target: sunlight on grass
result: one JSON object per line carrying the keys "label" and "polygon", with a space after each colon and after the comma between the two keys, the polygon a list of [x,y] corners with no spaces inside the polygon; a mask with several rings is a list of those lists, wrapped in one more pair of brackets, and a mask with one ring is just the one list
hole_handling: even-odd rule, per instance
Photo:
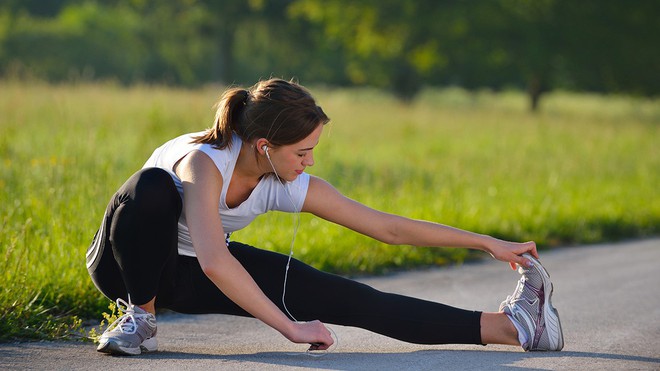
{"label": "sunlight on grass", "polygon": [[[332,120],[326,128],[309,172],[327,179],[345,194],[375,208],[415,218],[426,219],[513,240],[534,240],[543,246],[598,242],[657,234],[660,224],[660,204],[656,188],[660,181],[660,155],[657,144],[660,119],[659,100],[563,93],[549,94],[543,102],[541,114],[527,113],[526,97],[519,92],[466,92],[456,88],[425,92],[412,104],[406,105],[379,91],[311,89]],[[154,148],[174,136],[211,126],[213,102],[222,91],[217,87],[189,90],[144,86],[125,88],[113,84],[49,85],[0,81],[0,221],[0,280],[0,340],[19,338],[54,338],[78,330],[81,318],[99,318],[109,303],[92,285],[85,268],[85,251],[99,224],[109,198],[125,179],[142,166]],[[419,266],[459,263],[476,255],[461,249],[433,249],[385,245],[305,214],[297,239],[294,256],[319,268],[345,274],[369,274]],[[287,253],[292,236],[293,218],[291,214],[273,213],[258,218],[254,225],[233,235],[236,240]]]}

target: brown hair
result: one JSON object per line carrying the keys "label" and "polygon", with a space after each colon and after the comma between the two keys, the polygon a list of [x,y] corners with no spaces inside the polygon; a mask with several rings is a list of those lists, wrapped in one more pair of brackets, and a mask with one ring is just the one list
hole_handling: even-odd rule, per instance
{"label": "brown hair", "polygon": [[212,144],[215,148],[222,149],[232,146],[232,133],[236,133],[245,143],[260,138],[266,138],[273,147],[296,143],[308,136],[320,125],[328,123],[330,120],[316,102],[307,89],[296,83],[279,79],[269,79],[257,83],[248,90],[240,88],[233,88],[226,91],[216,105],[216,113],[213,127],[209,129],[201,136],[194,138],[193,142]]}

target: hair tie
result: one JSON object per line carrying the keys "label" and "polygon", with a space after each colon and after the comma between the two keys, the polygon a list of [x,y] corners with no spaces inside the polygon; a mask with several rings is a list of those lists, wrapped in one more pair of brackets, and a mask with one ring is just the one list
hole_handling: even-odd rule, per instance
{"label": "hair tie", "polygon": [[244,106],[245,106],[249,103],[248,102],[250,96],[250,92],[247,90],[243,90],[243,97],[242,101]]}

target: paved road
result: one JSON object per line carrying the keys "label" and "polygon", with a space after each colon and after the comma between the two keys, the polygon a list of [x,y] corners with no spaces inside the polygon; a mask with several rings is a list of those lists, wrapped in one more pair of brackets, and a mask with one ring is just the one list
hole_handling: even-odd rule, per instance
{"label": "paved road", "polygon": [[[322,357],[312,357],[304,354],[304,347],[290,344],[274,331],[253,319],[216,315],[191,316],[168,314],[159,317],[160,352],[137,357],[113,357],[97,353],[91,343],[49,342],[0,345],[0,369],[128,369],[181,370],[214,369],[251,370],[255,369],[406,370],[530,369],[543,370],[569,369],[574,370],[660,370],[660,238],[634,242],[581,247],[561,248],[541,253],[541,261],[551,274],[555,287],[553,302],[560,312],[566,344],[563,352],[527,353],[516,347],[451,345],[441,346],[423,346],[404,343],[358,329],[332,325],[339,338],[339,345],[332,352]],[[389,276],[362,280],[380,289],[402,293],[466,308],[496,311],[500,301],[515,288],[518,275],[504,263],[488,260],[458,267],[401,273]]]}

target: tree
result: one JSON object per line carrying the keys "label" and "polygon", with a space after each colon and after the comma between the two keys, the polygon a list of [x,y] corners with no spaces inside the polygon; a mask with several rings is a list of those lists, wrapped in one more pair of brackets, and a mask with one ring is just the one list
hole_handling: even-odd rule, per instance
{"label": "tree", "polygon": [[530,108],[537,111],[542,93],[555,88],[565,88],[657,94],[660,86],[660,53],[655,36],[660,34],[660,3],[652,0],[626,2],[619,0],[535,0],[495,0],[473,1],[447,0],[404,2],[390,0],[353,2],[349,0],[297,0],[292,5],[294,15],[322,25],[326,38],[340,43],[347,62],[346,73],[354,84],[369,84],[393,89],[404,98],[410,98],[424,84],[457,84],[468,88],[517,86],[526,88],[530,98]]}
{"label": "tree", "polygon": [[660,3],[656,0],[469,0],[280,0],[176,0],[165,2],[154,0],[54,0],[45,2],[34,0],[6,0],[0,3],[0,73],[10,74],[12,65],[22,66],[38,77],[58,81],[81,75],[87,78],[113,78],[127,83],[145,81],[193,86],[211,81],[227,84],[252,82],[265,76],[298,77],[306,83],[325,83],[333,85],[368,85],[391,90],[404,100],[410,100],[422,87],[456,85],[469,89],[514,87],[528,90],[531,110],[537,110],[543,93],[556,88],[654,95],[660,90],[660,50],[655,39],[660,32]]}
{"label": "tree", "polygon": [[657,46],[660,29],[660,2],[651,0],[638,0],[630,2],[611,0],[602,1],[558,2],[556,12],[561,15],[558,26],[564,31],[562,50],[562,56],[567,80],[572,88],[604,92],[616,92],[652,95],[660,93],[660,50]]}

